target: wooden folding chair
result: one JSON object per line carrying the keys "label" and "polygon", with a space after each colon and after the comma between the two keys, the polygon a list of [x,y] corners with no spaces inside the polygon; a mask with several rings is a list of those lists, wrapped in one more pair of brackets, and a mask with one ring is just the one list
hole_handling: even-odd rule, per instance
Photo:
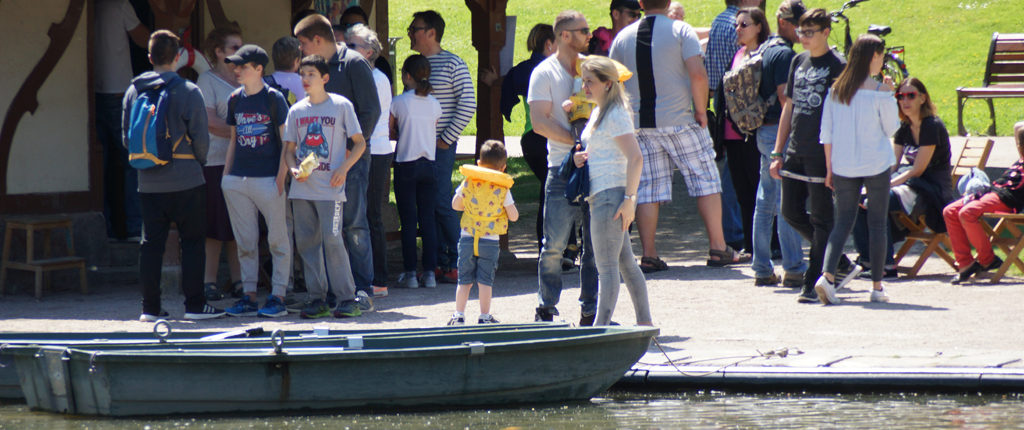
{"label": "wooden folding chair", "polygon": [[981,223],[990,237],[993,247],[1001,249],[1007,255],[1003,263],[989,281],[996,284],[1001,280],[1011,266],[1015,265],[1024,272],[1024,263],[1019,256],[1024,247],[1024,214],[996,213],[986,213],[982,217],[997,220],[996,224],[993,228],[986,222]]}
{"label": "wooden folding chair", "polygon": [[[916,277],[926,260],[933,254],[938,255],[955,270],[957,270],[950,240],[946,233],[937,233],[926,226],[924,214],[915,219],[901,211],[895,211],[897,221],[908,233],[905,241],[898,251],[894,259],[897,265],[909,252],[915,243],[919,242],[926,246],[907,274],[908,277]],[[967,174],[975,167],[985,169],[994,141],[988,138],[968,138],[958,155],[952,167],[951,179],[954,189],[960,177]]]}

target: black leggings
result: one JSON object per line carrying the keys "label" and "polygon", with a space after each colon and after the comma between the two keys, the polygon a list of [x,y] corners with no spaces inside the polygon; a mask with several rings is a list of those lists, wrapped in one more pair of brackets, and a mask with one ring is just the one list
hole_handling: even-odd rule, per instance
{"label": "black leggings", "polygon": [[760,161],[761,155],[755,143],[751,141],[726,141],[724,146],[726,151],[729,170],[735,192],[741,211],[745,250],[753,251],[752,240],[753,218],[756,202],[756,197],[760,176]]}

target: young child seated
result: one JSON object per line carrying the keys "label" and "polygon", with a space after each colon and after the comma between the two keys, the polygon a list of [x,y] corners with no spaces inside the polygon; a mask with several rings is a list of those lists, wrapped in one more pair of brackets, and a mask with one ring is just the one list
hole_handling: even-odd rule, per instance
{"label": "young child seated", "polygon": [[456,191],[452,203],[453,209],[463,212],[461,220],[462,231],[458,246],[458,285],[456,295],[456,311],[447,325],[461,325],[465,323],[464,314],[470,291],[474,282],[478,285],[480,306],[479,324],[499,323],[490,313],[493,282],[499,254],[499,235],[507,233],[509,221],[515,221],[520,217],[509,188],[513,185],[513,178],[505,173],[507,154],[502,142],[488,139],[482,147],[476,166],[467,164],[460,167],[460,171],[466,178]]}
{"label": "young child seated", "polygon": [[[981,218],[984,213],[999,212],[1017,213],[1024,205],[1024,121],[1015,124],[1014,134],[1020,159],[1005,171],[1002,176],[993,182],[988,192],[968,194],[945,207],[943,214],[959,272],[952,280],[953,285],[967,281],[973,275],[1000,267],[1004,262],[993,253],[991,242],[981,224]],[[972,259],[971,252],[972,245],[978,254]]]}

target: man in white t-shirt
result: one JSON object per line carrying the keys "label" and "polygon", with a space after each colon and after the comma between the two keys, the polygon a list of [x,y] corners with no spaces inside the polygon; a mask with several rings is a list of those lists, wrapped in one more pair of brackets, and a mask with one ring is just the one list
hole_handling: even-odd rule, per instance
{"label": "man in white t-shirt", "polygon": [[127,151],[121,144],[121,120],[123,96],[133,77],[128,39],[141,48],[147,48],[150,30],[138,20],[128,0],[98,0],[95,5],[95,27],[94,50],[96,54],[94,64],[94,82],[97,137],[103,149],[104,171],[104,213],[106,220],[108,237],[120,240],[132,238],[137,240],[141,233],[142,218],[137,188],[138,184],[136,172],[128,164]]}
{"label": "man in white t-shirt", "polygon": [[707,105],[708,81],[696,32],[687,23],[670,19],[665,15],[670,0],[641,0],[646,16],[622,30],[613,41],[609,56],[635,72],[635,77],[625,82],[634,114],[634,122],[638,128],[637,136],[644,158],[636,219],[643,250],[641,267],[663,270],[668,267],[658,256],[655,241],[660,204],[671,201],[672,163],[683,173],[690,195],[696,197],[698,211],[703,219],[710,243],[708,266],[750,262],[750,256],[733,251],[726,245],[722,228],[721,182],[714,159],[714,149],[707,128],[707,115],[703,107]]}
{"label": "man in white t-shirt", "polygon": [[530,78],[527,101],[534,131],[548,139],[548,175],[545,186],[544,223],[544,239],[539,264],[539,304],[534,318],[538,321],[551,321],[558,312],[556,308],[562,288],[562,256],[576,220],[582,220],[584,249],[580,272],[581,296],[581,325],[592,325],[597,309],[597,271],[592,253],[589,232],[589,217],[584,205],[571,207],[563,194],[568,181],[558,175],[558,168],[569,152],[575,140],[570,128],[568,117],[561,106],[573,93],[580,53],[586,51],[591,36],[585,17],[577,11],[567,10],[557,16],[554,26],[557,52],[537,65]]}

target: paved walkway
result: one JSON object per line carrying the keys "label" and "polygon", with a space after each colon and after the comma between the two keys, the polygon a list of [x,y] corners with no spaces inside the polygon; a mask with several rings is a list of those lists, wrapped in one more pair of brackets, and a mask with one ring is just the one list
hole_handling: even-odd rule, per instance
{"label": "paved walkway", "polygon": [[[902,278],[886,283],[892,303],[882,304],[868,302],[869,281],[854,281],[841,306],[798,305],[796,289],[755,287],[750,267],[706,268],[707,244],[700,219],[677,174],[675,201],[663,209],[658,248],[672,269],[648,276],[648,286],[654,321],[662,330],[658,341],[668,356],[682,363],[725,365],[740,361],[747,365],[810,367],[826,365],[868,367],[1024,367],[1024,321],[1021,317],[1024,289],[1019,278],[1007,278],[995,285],[983,282],[954,287],[947,282],[953,272],[941,259],[931,258],[917,279]],[[92,294],[82,296],[69,283],[35,301],[25,289],[0,297],[0,331],[149,331],[152,324],[138,322],[139,294],[134,286],[91,286]],[[452,311],[455,286],[443,283],[438,289],[392,290],[389,297],[376,300],[379,310],[354,319],[306,321],[293,315],[282,319],[230,318],[199,322],[172,321],[174,330],[223,330],[257,326],[303,330],[323,325],[338,329],[429,326],[444,324]],[[514,225],[511,246],[517,258],[499,269],[492,313],[503,322],[531,322],[537,301],[536,248],[532,234],[536,205],[522,207],[523,219]],[[579,320],[577,275],[573,273],[563,276],[566,284],[558,310],[567,321]],[[1012,140],[999,139],[989,166],[1008,167],[1016,158]],[[628,325],[635,321],[628,294],[622,291],[614,320]],[[183,313],[181,294],[168,290],[164,304],[174,318]],[[643,362],[658,363],[666,359],[654,346]],[[396,242],[390,251],[393,263],[399,262]],[[478,308],[474,298],[467,313],[474,318]],[[777,353],[784,350],[788,353],[784,359]],[[229,300],[215,304],[229,306]],[[640,245],[634,236],[634,249]]]}

